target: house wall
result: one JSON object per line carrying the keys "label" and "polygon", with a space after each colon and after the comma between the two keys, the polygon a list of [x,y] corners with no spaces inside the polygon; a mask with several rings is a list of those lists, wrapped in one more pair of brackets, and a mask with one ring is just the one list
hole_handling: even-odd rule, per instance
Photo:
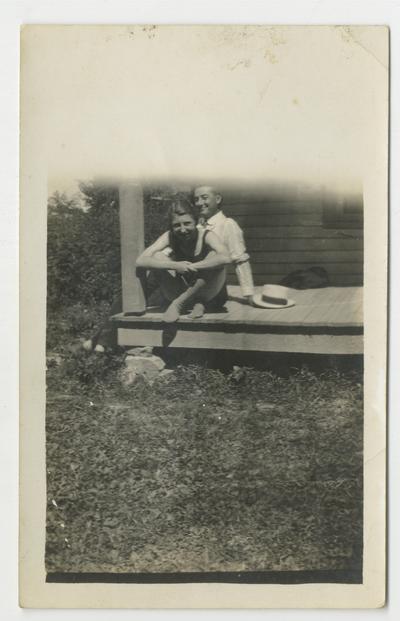
{"label": "house wall", "polygon": [[[276,191],[261,193],[224,191],[223,211],[226,215],[234,218],[243,229],[248,251],[250,255],[255,284],[278,283],[283,277],[296,270],[317,266],[321,266],[328,272],[330,284],[334,286],[358,286],[363,284],[363,204],[361,195],[346,196],[323,193],[309,193],[300,191]],[[231,265],[228,269],[228,283],[237,284],[234,270]]]}

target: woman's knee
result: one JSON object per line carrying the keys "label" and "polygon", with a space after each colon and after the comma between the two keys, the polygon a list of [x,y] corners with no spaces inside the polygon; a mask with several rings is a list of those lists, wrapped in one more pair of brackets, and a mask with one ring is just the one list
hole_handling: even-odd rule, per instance
{"label": "woman's knee", "polygon": [[203,278],[207,281],[220,280],[224,279],[225,273],[224,267],[213,267],[215,268],[210,268],[202,271],[201,273]]}

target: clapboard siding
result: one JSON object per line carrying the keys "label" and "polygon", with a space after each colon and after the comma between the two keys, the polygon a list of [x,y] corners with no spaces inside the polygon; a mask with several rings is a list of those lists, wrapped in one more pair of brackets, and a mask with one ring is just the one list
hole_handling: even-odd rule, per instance
{"label": "clapboard siding", "polygon": [[[234,195],[224,199],[224,212],[235,219],[244,231],[247,249],[250,255],[256,286],[269,282],[277,283],[291,272],[316,266],[324,267],[328,273],[331,284],[335,286],[354,286],[363,285],[363,208],[361,196],[348,198],[319,195],[302,196],[300,190],[291,195],[285,190],[280,201],[279,192],[275,192],[273,197],[263,196],[259,193],[253,195],[249,194],[247,200],[244,191],[239,197]],[[237,282],[233,266],[228,271],[228,282],[233,285]]]}
{"label": "clapboard siding", "polygon": [[[315,260],[315,252],[311,251],[295,252],[297,251],[291,251],[289,252],[252,252],[251,258],[252,264],[263,263],[269,264],[274,263],[285,263],[285,261],[298,265],[305,263],[313,264]],[[324,253],[320,253],[320,259],[321,263],[344,263],[352,265],[358,263],[362,264],[363,258],[363,252],[359,250],[354,251],[338,250],[333,251],[325,251]]]}
{"label": "clapboard siding", "polygon": [[292,226],[278,227],[262,226],[245,228],[246,236],[247,239],[258,238],[268,239],[291,238],[298,238],[302,239],[306,238],[321,239],[348,237],[359,239],[362,238],[362,229],[325,229],[321,226]]}
{"label": "clapboard siding", "polygon": [[[363,282],[362,274],[356,274],[352,275],[348,274],[329,274],[329,284],[333,287],[356,286],[362,286]],[[255,286],[261,286],[265,284],[279,284],[284,277],[287,276],[287,272],[280,274],[275,274],[259,275],[257,274],[253,276]],[[236,276],[232,275],[228,277],[228,284],[232,283],[236,284],[237,282]]]}
{"label": "clapboard siding", "polygon": [[291,202],[285,201],[281,202],[275,201],[274,202],[258,201],[246,204],[242,202],[238,203],[229,203],[223,202],[223,208],[225,212],[229,211],[232,217],[241,216],[245,216],[263,214],[267,213],[276,214],[314,213],[318,210],[322,214],[323,204],[319,199],[318,201],[301,201]]}
{"label": "clapboard siding", "polygon": [[266,228],[281,227],[298,227],[321,226],[321,215],[318,213],[302,213],[282,214],[270,213],[266,212],[266,214],[238,216],[235,217],[238,223],[248,228],[261,226]]}
{"label": "clapboard siding", "polygon": [[[253,274],[261,274],[265,275],[269,273],[274,274],[281,274],[283,272],[287,274],[298,269],[305,269],[314,266],[315,262],[309,262],[303,263],[299,262],[293,263],[270,263],[266,264],[262,263],[256,263],[252,262],[252,270]],[[362,274],[363,268],[362,263],[353,264],[347,263],[319,263],[328,273],[345,274]],[[228,273],[234,273],[234,266],[229,266]]]}
{"label": "clapboard siding", "polygon": [[363,248],[363,239],[359,237],[355,238],[351,236],[326,238],[281,238],[283,237],[266,239],[258,238],[248,239],[245,231],[245,237],[247,241],[247,247],[249,252],[281,251],[291,252],[289,251],[315,251],[315,257],[322,256],[324,251],[359,250]]}

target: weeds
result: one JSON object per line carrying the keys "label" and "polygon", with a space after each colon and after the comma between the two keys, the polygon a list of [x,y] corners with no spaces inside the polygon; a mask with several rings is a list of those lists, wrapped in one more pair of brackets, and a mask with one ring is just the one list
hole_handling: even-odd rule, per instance
{"label": "weeds", "polygon": [[123,355],[100,356],[78,352],[68,354],[60,366],[49,368],[47,429],[48,517],[46,563],[48,571],[208,571],[310,569],[348,569],[361,562],[362,524],[362,388],[359,374],[345,374],[332,370],[317,374],[304,367],[294,371],[287,377],[245,366],[225,372],[198,365],[177,365],[173,375],[149,385],[143,380],[125,388],[115,380]]}

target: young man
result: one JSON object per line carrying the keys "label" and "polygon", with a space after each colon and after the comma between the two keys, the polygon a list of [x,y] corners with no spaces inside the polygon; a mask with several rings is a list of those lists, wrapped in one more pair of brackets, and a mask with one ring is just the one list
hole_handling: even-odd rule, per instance
{"label": "young man", "polygon": [[254,286],[251,268],[249,261],[249,256],[246,251],[243,232],[237,223],[231,218],[226,217],[222,210],[222,196],[214,187],[205,185],[194,188],[194,204],[199,210],[200,220],[203,220],[203,225],[206,229],[215,233],[228,249],[230,258],[235,267],[236,272],[243,296],[249,304],[253,305]]}

